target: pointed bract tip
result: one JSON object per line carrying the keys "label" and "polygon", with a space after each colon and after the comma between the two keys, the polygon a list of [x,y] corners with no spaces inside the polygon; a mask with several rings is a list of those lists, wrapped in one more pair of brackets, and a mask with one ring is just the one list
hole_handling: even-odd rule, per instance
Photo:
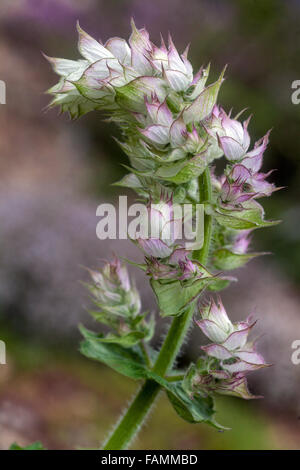
{"label": "pointed bract tip", "polygon": [[225,80],[224,76],[228,66],[228,64],[225,64],[225,65],[222,70],[220,75],[219,80],[221,79],[222,81]]}
{"label": "pointed bract tip", "polygon": [[189,50],[190,48],[190,43],[188,43],[182,55],[185,59],[187,59]]}
{"label": "pointed bract tip", "polygon": [[52,61],[53,63],[54,58],[53,58],[49,56],[41,50],[40,52],[45,59],[51,63]]}
{"label": "pointed bract tip", "polygon": [[168,43],[169,49],[170,49],[174,48],[175,50],[175,45],[174,45],[172,37],[170,31],[168,31]]}
{"label": "pointed bract tip", "polygon": [[79,33],[83,33],[84,32],[81,27],[78,19],[76,22],[76,28],[78,32]]}
{"label": "pointed bract tip", "polygon": [[138,29],[137,28],[133,17],[131,17],[130,22],[132,30],[132,32],[138,32]]}
{"label": "pointed bract tip", "polygon": [[162,33],[160,33],[161,47],[162,48],[165,50],[167,50],[166,45],[164,39],[162,35]]}

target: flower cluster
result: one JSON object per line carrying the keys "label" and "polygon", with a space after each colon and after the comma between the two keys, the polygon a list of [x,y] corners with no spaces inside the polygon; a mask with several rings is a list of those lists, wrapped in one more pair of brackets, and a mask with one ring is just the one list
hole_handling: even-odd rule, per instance
{"label": "flower cluster", "polygon": [[224,155],[230,163],[223,176],[214,179],[217,200],[222,209],[240,210],[244,203],[272,193],[276,188],[265,180],[268,174],[260,172],[263,156],[268,140],[268,134],[249,151],[250,141],[248,130],[249,119],[242,123],[232,118],[216,105],[217,96],[223,80],[223,71],[216,83],[206,86],[210,68],[201,67],[195,75],[187,56],[187,50],[180,56],[170,36],[168,46],[162,41],[160,47],[152,43],[146,30],[137,28],[132,20],[132,32],[128,42],[120,38],[111,38],[104,45],[91,37],[78,26],[79,40],[78,47],[83,59],[76,61],[64,59],[48,58],[61,78],[58,84],[48,90],[55,97],[49,106],[60,106],[63,111],[69,111],[73,118],[95,109],[104,111],[122,128],[123,140],[120,145],[129,158],[133,173],[121,180],[120,185],[131,187],[147,199],[154,194],[157,198],[162,189],[173,193],[174,201],[198,200],[198,176],[216,159]]}
{"label": "flower cluster", "polygon": [[[245,322],[231,323],[220,299],[202,308],[198,326],[212,343],[202,347],[205,355],[189,368],[184,379],[179,378],[174,385],[166,381],[164,376],[172,364],[165,362],[164,352],[170,347],[169,358],[174,357],[199,297],[204,290],[219,291],[228,285],[234,278],[223,275],[223,271],[237,269],[259,253],[248,253],[252,230],[273,225],[275,221],[265,221],[263,208],[256,199],[271,195],[276,187],[266,179],[271,174],[262,172],[263,156],[268,144],[269,132],[252,146],[248,130],[250,118],[241,123],[238,116],[233,118],[217,105],[218,94],[224,78],[224,70],[216,81],[208,85],[209,67],[202,67],[195,75],[186,50],[180,55],[169,37],[167,46],[162,38],[160,47],[152,43],[146,30],[137,28],[133,22],[129,41],[115,37],[102,44],[91,37],[78,26],[79,40],[78,46],[82,59],[76,61],[48,58],[60,78],[60,82],[48,91],[54,96],[50,106],[59,106],[74,118],[93,110],[100,110],[121,128],[121,138],[119,144],[129,158],[130,172],[118,184],[135,190],[147,205],[145,220],[134,226],[136,230],[135,242],[144,253],[144,263],[137,265],[149,276],[161,317],[179,317],[179,328],[171,327],[170,332],[178,338],[167,337],[166,344],[159,355],[143,344],[153,336],[153,321],[141,313],[140,299],[135,287],[129,279],[126,268],[117,259],[106,265],[101,272],[90,271],[94,283],[89,286],[98,310],[91,314],[112,330],[106,336],[84,333],[87,342],[83,348],[84,354],[106,363],[130,377],[155,380],[166,389],[176,411],[188,421],[197,422],[205,421],[215,425],[213,403],[210,395],[214,392],[247,398],[254,398],[247,389],[246,372],[268,366],[248,337],[255,324],[249,317]],[[194,225],[199,203],[203,206],[204,238],[203,246],[183,243],[182,229],[185,222]],[[156,357],[163,365],[161,376],[144,371]],[[216,160],[223,156],[227,159],[223,175],[218,175],[213,165],[218,166]],[[99,348],[94,345],[95,338],[103,343],[117,343],[120,348]],[[187,203],[193,207],[188,215],[182,209]],[[175,204],[181,208],[181,212],[175,212]]]}
{"label": "flower cluster", "polygon": [[93,301],[98,309],[90,312],[95,319],[113,330],[107,336],[98,338],[103,342],[109,342],[122,344],[124,346],[131,346],[143,339],[147,341],[150,340],[153,334],[153,318],[148,322],[145,320],[146,314],[141,314],[141,303],[139,294],[136,288],[130,280],[126,267],[122,264],[117,257],[110,263],[106,263],[102,270],[97,271],[89,270],[93,283],[88,285],[89,290],[93,297]]}
{"label": "flower cluster", "polygon": [[217,138],[207,131],[204,123],[210,114],[216,101],[219,89],[223,80],[223,72],[217,81],[205,88],[209,70],[202,67],[194,76],[192,67],[187,58],[187,49],[181,56],[176,49],[170,36],[167,48],[163,40],[159,48],[150,41],[148,32],[144,29],[138,30],[132,21],[132,32],[128,44],[123,38],[111,38],[103,45],[87,34],[78,25],[79,39],[78,47],[83,59],[76,61],[48,57],[55,70],[61,77],[60,82],[48,91],[55,97],[49,106],[60,106],[63,111],[68,111],[74,119],[92,110],[100,110],[108,112],[111,118],[121,126],[125,141],[120,144],[127,155],[133,168],[137,175],[177,185],[188,182],[201,174],[209,163],[223,154],[218,145]]}
{"label": "flower cluster", "polygon": [[224,174],[219,179],[215,178],[215,186],[219,192],[219,199],[222,206],[234,208],[241,207],[244,202],[266,196],[270,196],[275,189],[274,184],[267,182],[266,179],[272,172],[264,173],[260,172],[263,161],[263,155],[267,147],[269,136],[269,132],[261,139],[254,144],[253,150],[248,151],[250,144],[250,137],[248,131],[249,119],[242,124],[240,122],[226,114],[224,110],[215,105],[211,115],[208,131],[217,137],[219,144],[223,151],[226,158],[230,163],[227,167]]}
{"label": "flower cluster", "polygon": [[256,370],[268,366],[263,357],[255,349],[255,342],[248,340],[248,336],[256,322],[252,322],[251,317],[244,321],[233,324],[228,317],[224,307],[219,297],[216,304],[212,299],[209,304],[201,309],[201,319],[196,321],[202,332],[214,343],[206,345],[201,348],[207,354],[207,358],[201,358],[197,366],[193,366],[188,372],[185,381],[186,387],[189,387],[190,393],[207,393],[214,392],[231,395],[240,396],[247,399],[255,397],[249,393],[245,374],[250,371]]}

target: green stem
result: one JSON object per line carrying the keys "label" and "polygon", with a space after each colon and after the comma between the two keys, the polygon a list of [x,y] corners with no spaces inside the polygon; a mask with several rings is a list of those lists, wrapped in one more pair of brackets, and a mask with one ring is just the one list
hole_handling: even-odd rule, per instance
{"label": "green stem", "polygon": [[[212,233],[212,216],[205,213],[204,218],[204,241],[203,245],[201,249],[193,252],[193,258],[197,260],[202,264],[206,265],[205,264],[208,258],[209,252]],[[211,181],[209,168],[207,167],[205,171],[199,179],[199,189],[200,203],[205,203],[211,201]]]}
{"label": "green stem", "polygon": [[147,350],[147,347],[144,341],[142,340],[140,343],[140,348],[144,358],[147,365],[147,367],[151,368],[152,367],[152,363]]}
{"label": "green stem", "polygon": [[[160,390],[160,385],[153,381],[147,380],[141,388],[124,416],[119,422],[117,426],[108,440],[104,445],[103,450],[119,450],[126,449],[134,437],[144,421],[152,405]],[[182,315],[174,318],[168,333],[152,370],[160,376],[164,376],[172,365],[182,343],[190,322],[194,309],[193,305]]]}
{"label": "green stem", "polygon": [[[124,416],[121,418],[113,432],[103,447],[104,450],[121,450],[127,448],[139,430],[151,408],[160,390],[160,385],[151,380],[147,380],[143,385],[131,404]],[[173,319],[172,323],[153,368],[153,372],[161,376],[165,376],[171,368],[184,340],[187,331],[189,327],[194,310],[194,302],[183,314]],[[203,264],[205,264],[208,256],[212,231],[212,223],[211,216],[205,214],[204,221],[204,243],[201,249],[193,253],[193,257]],[[199,179],[200,202],[209,202],[211,199],[211,186],[209,169],[207,169]]]}
{"label": "green stem", "polygon": [[112,434],[108,440],[103,446],[103,450],[120,450],[128,448],[129,445],[139,430],[140,426],[141,426],[150,410],[153,403],[160,390],[160,386],[154,381],[147,380],[143,385],[131,404],[125,415],[121,418]]}
{"label": "green stem", "polygon": [[169,382],[173,382],[182,381],[184,379],[185,375],[186,374],[181,374],[179,375],[172,375],[165,377],[165,381],[166,380]]}

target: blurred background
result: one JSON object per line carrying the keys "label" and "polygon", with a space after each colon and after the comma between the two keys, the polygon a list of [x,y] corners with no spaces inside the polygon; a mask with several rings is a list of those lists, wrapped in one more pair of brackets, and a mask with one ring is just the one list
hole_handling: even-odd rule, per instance
{"label": "blurred background", "polygon": [[[96,448],[136,387],[135,383],[98,364],[88,361],[77,352],[79,338],[77,323],[91,324],[86,308],[89,304],[86,292],[79,281],[87,279],[83,266],[96,267],[113,252],[136,259],[139,255],[130,243],[117,241],[103,242],[96,239],[96,207],[102,202],[115,200],[120,190],[109,186],[123,175],[126,159],[111,136],[118,134],[113,126],[102,122],[100,114],[92,113],[74,122],[54,111],[44,113],[49,97],[43,92],[56,82],[56,77],[43,57],[41,51],[51,56],[77,58],[75,22],[79,18],[82,28],[103,41],[112,36],[128,37],[130,17],[134,17],[138,27],[146,26],[154,42],[159,42],[159,33],[171,32],[179,51],[191,41],[190,58],[196,70],[202,64],[212,63],[212,79],[218,75],[225,64],[229,64],[219,100],[227,112],[232,106],[236,113],[247,106],[254,115],[249,128],[254,142],[273,127],[269,147],[265,155],[265,169],[276,168],[271,178],[277,185],[287,187],[264,201],[268,219],[282,219],[282,224],[254,235],[255,249],[274,252],[271,256],[252,262],[237,273],[240,281],[221,294],[225,305],[234,320],[242,319],[252,312],[259,318],[258,332],[266,334],[261,341],[261,350],[274,367],[250,376],[251,391],[264,395],[264,400],[248,403],[235,399],[218,400],[218,421],[233,428],[222,434],[204,425],[187,425],[176,416],[165,398],[160,400],[134,447],[148,449],[300,449],[300,367],[291,363],[292,342],[300,338],[300,186],[299,143],[300,105],[291,104],[292,82],[300,78],[300,2],[296,0],[283,1],[227,0],[139,0],[2,0],[0,7],[0,77],[7,85],[7,104],[0,106],[0,338],[7,344],[7,365],[0,365],[0,448],[5,449],[15,440],[24,445],[38,439],[48,448]],[[179,360],[181,365],[198,356],[203,337],[194,331]],[[138,281],[145,307],[154,308],[153,298],[145,280],[139,275]]]}

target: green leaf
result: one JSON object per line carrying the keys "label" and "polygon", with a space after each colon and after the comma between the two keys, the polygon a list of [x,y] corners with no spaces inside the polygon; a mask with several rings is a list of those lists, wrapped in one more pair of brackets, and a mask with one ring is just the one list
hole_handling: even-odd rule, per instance
{"label": "green leaf", "polygon": [[126,348],[118,344],[100,342],[98,335],[80,326],[80,330],[85,339],[80,345],[80,352],[85,356],[91,359],[97,360],[118,372],[128,377],[135,379],[142,379],[146,377],[146,365],[143,356],[137,347]]}
{"label": "green leaf", "polygon": [[35,442],[24,447],[21,446],[16,443],[16,442],[11,445],[9,449],[10,450],[45,450],[42,443],[38,441]]}
{"label": "green leaf", "polygon": [[182,386],[182,382],[170,382],[157,375],[152,372],[148,372],[148,378],[151,378],[161,385],[164,389],[174,409],[179,416],[190,423],[199,423],[204,422],[213,426],[219,429],[227,429],[217,423],[214,418],[215,412],[213,398],[210,396],[205,397],[197,396],[191,398],[184,390]]}
{"label": "green leaf", "polygon": [[252,259],[258,256],[268,254],[263,252],[261,253],[249,253],[241,254],[235,253],[226,248],[222,248],[217,250],[213,253],[213,261],[214,265],[217,269],[226,270],[231,270],[236,269],[242,266]]}
{"label": "green leaf", "polygon": [[199,397],[190,398],[184,391],[181,384],[176,384],[171,387],[171,390],[167,390],[167,394],[170,401],[177,414],[186,421],[193,423],[197,423],[204,422],[212,425],[218,428],[223,428],[215,422],[214,417],[215,412],[214,407],[213,398],[209,396],[205,398]]}
{"label": "green leaf", "polygon": [[185,287],[183,285],[180,281],[174,281],[166,283],[156,280],[151,279],[151,285],[157,299],[161,314],[163,317],[170,316],[176,316],[182,313],[194,299],[215,279],[212,275],[208,277],[204,277],[195,281],[192,285]]}
{"label": "green leaf", "polygon": [[204,398],[199,396],[192,398],[184,391],[181,382],[170,382],[151,371],[147,369],[144,358],[140,351],[134,347],[130,349],[114,344],[102,343],[97,340],[97,335],[82,327],[81,331],[85,339],[81,344],[80,349],[83,355],[87,357],[101,362],[109,366],[118,372],[128,377],[135,379],[148,379],[153,380],[159,384],[167,393],[169,399],[177,414],[187,421],[193,423],[197,423],[204,422],[218,428],[222,428],[214,419],[215,411],[213,405],[213,400],[210,396]]}

